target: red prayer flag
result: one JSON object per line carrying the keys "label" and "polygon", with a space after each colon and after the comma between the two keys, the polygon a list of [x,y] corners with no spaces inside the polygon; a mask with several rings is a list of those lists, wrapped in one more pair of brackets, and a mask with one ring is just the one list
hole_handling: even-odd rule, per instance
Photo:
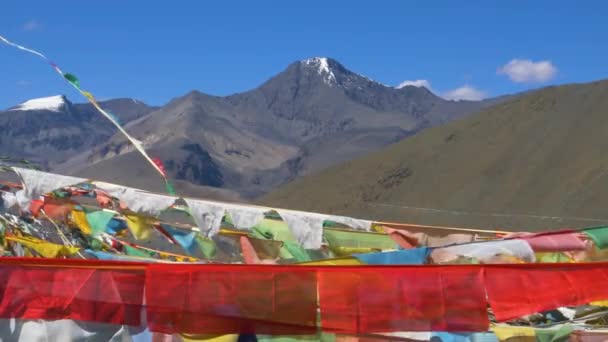
{"label": "red prayer flag", "polygon": [[162,176],[166,178],[167,176],[165,168],[163,163],[161,159],[156,157],[154,158],[152,158],[152,160],[157,167],[158,167],[162,174]]}
{"label": "red prayer flag", "polygon": [[30,204],[29,209],[30,213],[34,216],[37,217],[39,214],[44,205],[44,201],[40,199],[33,199]]}
{"label": "red prayer flag", "polygon": [[403,331],[487,331],[489,325],[481,267],[471,266],[388,266],[356,266],[354,267],[328,267],[319,272],[319,302],[321,310],[321,324],[324,331],[328,331],[351,334]]}
{"label": "red prayer flag", "polygon": [[487,266],[485,272],[485,281],[489,303],[498,321],[505,321],[537,312],[555,309],[562,306],[579,305],[593,301],[608,299],[608,269],[605,263],[589,263],[587,264],[543,264],[503,265]]}

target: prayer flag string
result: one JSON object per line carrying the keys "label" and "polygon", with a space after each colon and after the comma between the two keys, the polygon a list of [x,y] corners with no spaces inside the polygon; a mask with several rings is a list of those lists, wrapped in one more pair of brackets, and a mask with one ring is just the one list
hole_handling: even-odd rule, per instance
{"label": "prayer flag string", "polygon": [[100,112],[105,117],[133,144],[138,151],[154,168],[163,178],[166,184],[167,188],[174,192],[173,188],[167,178],[166,174],[162,168],[162,163],[155,162],[145,151],[141,142],[128,134],[116,119],[114,115],[101,108],[92,93],[86,91],[81,88],[80,82],[76,76],[62,71],[59,66],[43,54],[37,51],[33,50],[12,42],[0,35],[0,41],[1,41],[8,45],[35,55],[43,59],[59,74],[94,106],[96,110]]}

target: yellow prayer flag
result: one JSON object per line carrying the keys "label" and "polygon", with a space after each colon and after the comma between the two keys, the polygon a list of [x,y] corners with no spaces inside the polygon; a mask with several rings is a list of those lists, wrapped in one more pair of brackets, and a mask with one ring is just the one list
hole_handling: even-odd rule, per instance
{"label": "yellow prayer flag", "polygon": [[604,307],[608,307],[608,300],[599,300],[601,301],[596,301],[588,303],[591,305]]}
{"label": "yellow prayer flag", "polygon": [[125,214],[127,225],[133,236],[138,240],[146,240],[150,239],[151,235],[151,219],[133,214]]}
{"label": "yellow prayer flag", "polygon": [[72,220],[75,225],[85,234],[89,235],[93,232],[87,220],[85,212],[81,210],[72,210],[71,215]]}
{"label": "yellow prayer flag", "polygon": [[504,326],[492,326],[491,329],[497,337],[499,341],[505,341],[510,338],[517,337],[528,337],[535,338],[536,334],[534,329],[530,327],[505,326]]}
{"label": "yellow prayer flag", "polygon": [[96,100],[92,93],[91,93],[87,91],[81,91],[82,94],[91,102],[96,105],[98,105]]}
{"label": "yellow prayer flag", "polygon": [[47,242],[43,240],[32,237],[23,237],[11,236],[5,238],[8,240],[19,243],[25,247],[33,250],[42,256],[46,258],[54,258],[64,256],[70,256],[76,254],[79,250],[79,248],[71,246],[66,246],[53,243]]}
{"label": "yellow prayer flag", "polygon": [[191,335],[181,334],[182,338],[184,342],[197,342],[201,341],[210,342],[237,342],[239,336],[238,334],[222,335]]}
{"label": "yellow prayer flag", "polygon": [[297,264],[297,265],[318,266],[339,266],[360,265],[364,265],[358,259],[349,257],[343,257],[345,258],[340,258],[321,260],[317,261],[307,262]]}

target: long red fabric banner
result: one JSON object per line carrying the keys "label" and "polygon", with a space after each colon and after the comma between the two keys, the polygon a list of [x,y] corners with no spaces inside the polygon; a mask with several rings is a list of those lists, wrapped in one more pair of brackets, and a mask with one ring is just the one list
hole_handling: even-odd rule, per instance
{"label": "long red fabric banner", "polygon": [[[314,266],[153,264],[88,260],[17,258],[0,258],[0,318],[69,319],[139,326],[141,314],[145,309],[149,330],[167,333],[213,334],[246,332],[264,334],[301,334],[315,332],[320,322],[321,330],[357,334],[403,331],[483,331],[488,329],[487,307],[489,303],[499,322],[532,313],[569,305],[577,305],[608,298],[608,263],[557,264],[380,266]],[[317,308],[322,319],[317,320]]]}
{"label": "long red fabric banner", "polygon": [[146,273],[146,289],[147,319],[151,331],[167,333],[205,333],[218,334],[240,332],[276,335],[316,333],[317,291],[317,275],[315,269],[284,266],[266,267],[262,266],[216,265],[179,266],[167,264],[155,264],[148,267]]}
{"label": "long red fabric banner", "polygon": [[517,265],[495,265],[485,269],[485,286],[487,291],[489,303],[498,321],[504,321],[517,318],[529,314],[553,309],[563,306],[578,305],[595,301],[608,299],[608,263],[589,263],[585,264],[539,264]]}
{"label": "long red fabric banner", "polygon": [[321,324],[324,330],[351,334],[398,331],[487,331],[489,325],[483,280],[483,268],[470,266],[468,267],[356,267],[349,269],[338,267],[326,269],[319,272],[319,302],[321,313]]}
{"label": "long red fabric banner", "polygon": [[46,320],[69,319],[131,325],[140,325],[144,288],[145,271],[125,270],[101,270],[64,267],[65,268],[30,266],[3,265],[0,269],[0,318],[7,318],[46,319]]}

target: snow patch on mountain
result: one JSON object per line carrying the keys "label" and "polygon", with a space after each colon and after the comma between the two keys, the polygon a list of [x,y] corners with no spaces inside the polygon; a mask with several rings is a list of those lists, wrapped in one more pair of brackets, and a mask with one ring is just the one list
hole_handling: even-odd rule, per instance
{"label": "snow patch on mountain", "polygon": [[315,58],[310,58],[303,61],[305,65],[316,67],[318,73],[322,76],[325,83],[329,85],[332,85],[336,83],[336,78],[328,63],[328,59],[324,57],[313,57]]}
{"label": "snow patch on mountain", "polygon": [[39,110],[43,110],[59,112],[66,103],[64,96],[60,95],[55,96],[32,99],[24,102],[17,106],[8,110],[13,111],[22,111]]}

